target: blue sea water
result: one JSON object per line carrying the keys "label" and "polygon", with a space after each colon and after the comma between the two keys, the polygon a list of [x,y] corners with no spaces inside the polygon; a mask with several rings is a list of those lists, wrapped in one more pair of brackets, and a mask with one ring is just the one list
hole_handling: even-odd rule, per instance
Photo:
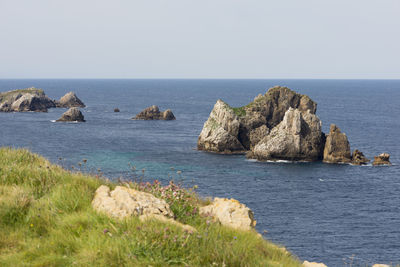
{"label": "blue sea water", "polygon": [[[143,168],[146,180],[151,181],[156,178],[166,183],[169,179],[182,180],[186,186],[198,185],[200,194],[204,196],[233,197],[244,203],[254,211],[259,231],[267,230],[266,238],[283,245],[303,260],[324,262],[329,266],[343,266],[352,262],[353,266],[377,263],[400,263],[400,144],[399,140],[400,124],[400,80],[35,80],[0,80],[0,91],[33,86],[43,88],[49,97],[56,99],[73,90],[88,106],[82,110],[87,123],[54,123],[66,109],[50,109],[48,113],[0,113],[0,146],[26,147],[65,167],[77,166],[84,159],[88,159],[82,170],[96,172],[98,168],[107,176],[113,178],[134,176],[130,166],[135,166],[141,176]],[[221,155],[196,151],[197,138],[217,99],[221,98],[233,106],[245,105],[274,85],[287,86],[300,93],[309,95],[318,105],[317,115],[322,119],[324,132],[328,132],[330,123],[335,123],[347,134],[352,148],[361,150],[369,158],[384,152],[390,153],[393,166],[385,167],[334,165],[319,163],[269,163],[246,160],[243,155]],[[172,109],[177,121],[135,121],[129,119],[146,107],[154,104],[163,109]],[[112,112],[118,106],[120,113]]]}

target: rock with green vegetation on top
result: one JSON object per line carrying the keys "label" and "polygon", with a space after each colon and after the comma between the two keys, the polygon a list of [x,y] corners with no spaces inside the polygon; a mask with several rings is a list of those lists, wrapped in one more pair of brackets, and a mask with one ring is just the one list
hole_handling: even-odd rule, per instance
{"label": "rock with green vegetation on top", "polygon": [[32,88],[21,89],[0,93],[0,112],[27,112],[31,111],[40,112],[47,112],[48,108],[56,107],[55,102],[45,95],[43,90],[32,87]]}

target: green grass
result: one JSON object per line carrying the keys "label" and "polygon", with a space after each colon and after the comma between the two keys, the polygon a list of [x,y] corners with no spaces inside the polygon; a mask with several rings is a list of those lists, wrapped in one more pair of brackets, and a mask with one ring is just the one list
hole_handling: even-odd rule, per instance
{"label": "green grass", "polygon": [[33,88],[19,89],[0,93],[0,103],[7,101],[13,97],[14,96],[20,93],[20,94],[31,93],[40,95],[44,95],[44,91],[41,89],[36,88],[32,87]]}
{"label": "green grass", "polygon": [[[299,261],[281,248],[259,237],[255,231],[239,231],[213,223],[198,215],[198,207],[204,202],[191,190],[184,189],[172,183],[167,186],[161,186],[158,182],[142,184],[131,184],[139,189],[151,192],[167,201],[174,212],[178,221],[192,225],[198,230],[194,233],[185,232],[179,227],[156,221],[142,223],[135,217],[123,220],[113,219],[92,210],[91,203],[95,190],[103,183],[113,187],[117,184],[97,177],[81,173],[73,173],[51,163],[41,157],[23,149],[0,148],[0,266],[156,266],[300,266]],[[182,199],[171,199],[170,192],[180,192]]]}

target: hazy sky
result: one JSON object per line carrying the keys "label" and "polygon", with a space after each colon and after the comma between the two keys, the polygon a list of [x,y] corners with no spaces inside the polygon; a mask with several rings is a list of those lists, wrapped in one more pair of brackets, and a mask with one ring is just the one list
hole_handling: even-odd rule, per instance
{"label": "hazy sky", "polygon": [[400,0],[194,0],[0,0],[0,78],[395,78],[400,79]]}

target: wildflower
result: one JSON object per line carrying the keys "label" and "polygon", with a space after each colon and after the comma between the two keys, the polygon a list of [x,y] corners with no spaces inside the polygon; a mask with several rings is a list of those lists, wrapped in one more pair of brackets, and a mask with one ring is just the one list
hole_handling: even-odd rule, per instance
{"label": "wildflower", "polygon": [[33,227],[35,225],[31,224],[30,223],[30,227]]}
{"label": "wildflower", "polygon": [[103,232],[105,234],[109,232],[109,230],[108,229],[104,229]]}
{"label": "wildflower", "polygon": [[236,241],[237,237],[236,236],[233,237]]}

